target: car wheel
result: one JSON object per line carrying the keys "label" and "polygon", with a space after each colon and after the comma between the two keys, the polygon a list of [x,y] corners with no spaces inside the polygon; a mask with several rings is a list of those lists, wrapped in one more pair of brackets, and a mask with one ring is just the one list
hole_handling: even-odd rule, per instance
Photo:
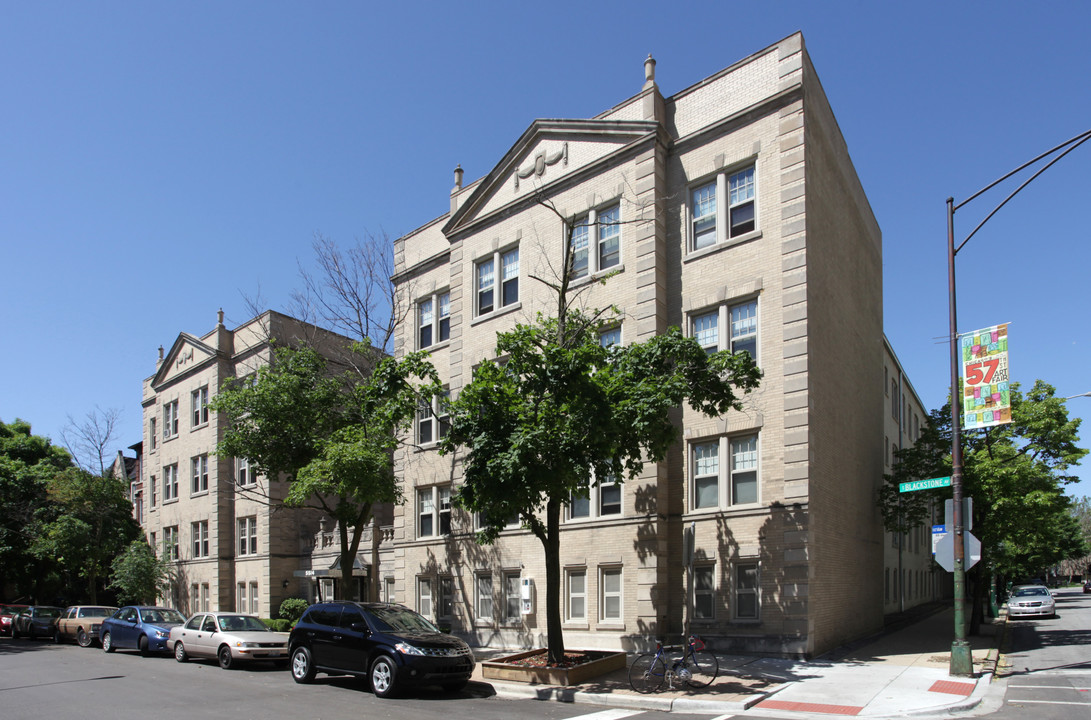
{"label": "car wheel", "polygon": [[220,667],[224,669],[231,669],[233,666],[233,658],[230,649],[227,645],[224,645],[219,648],[217,657]]}
{"label": "car wheel", "polygon": [[141,635],[138,641],[138,647],[139,651],[142,656],[147,656],[149,651],[148,650],[148,641],[147,636]]}
{"label": "car wheel", "polygon": [[396,679],[396,666],[390,657],[381,654],[373,663],[370,674],[370,679],[374,695],[381,698],[387,698],[394,695]]}
{"label": "car wheel", "polygon": [[104,652],[109,653],[113,652],[115,648],[112,643],[112,633],[108,632],[104,632],[102,636],[102,648]]}
{"label": "car wheel", "polygon": [[180,641],[175,644],[174,651],[174,656],[177,662],[182,663],[186,662],[188,660],[188,656],[183,644],[181,641]]}
{"label": "car wheel", "polygon": [[77,633],[76,639],[77,643],[80,647],[88,647],[91,645],[92,641],[90,636],[84,628],[80,628]]}
{"label": "car wheel", "polygon": [[308,649],[304,647],[298,647],[293,652],[290,660],[291,664],[291,673],[294,680],[298,683],[310,683],[314,678],[316,673],[310,653]]}

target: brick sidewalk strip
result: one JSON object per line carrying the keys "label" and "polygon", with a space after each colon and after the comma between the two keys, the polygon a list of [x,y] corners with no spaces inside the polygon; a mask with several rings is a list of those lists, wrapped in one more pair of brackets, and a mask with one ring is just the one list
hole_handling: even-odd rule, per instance
{"label": "brick sidewalk strip", "polygon": [[974,683],[966,683],[950,681],[936,681],[929,689],[930,692],[943,693],[957,695],[968,696],[972,694],[976,686]]}
{"label": "brick sidewalk strip", "polygon": [[802,702],[766,700],[759,703],[754,707],[762,709],[780,710],[800,712],[809,712],[856,716],[863,710],[863,707]]}

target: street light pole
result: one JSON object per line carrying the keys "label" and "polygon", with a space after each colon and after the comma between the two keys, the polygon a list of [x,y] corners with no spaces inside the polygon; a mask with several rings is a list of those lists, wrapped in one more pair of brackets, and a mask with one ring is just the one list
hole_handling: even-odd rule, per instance
{"label": "street light pole", "polygon": [[[957,326],[955,256],[988,220],[1033,180],[1070,152],[1091,138],[1091,130],[1087,130],[1027,162],[983,188],[957,205],[952,196],[947,199],[948,263],[951,380],[952,470],[952,483],[953,503],[952,513],[954,556],[954,638],[951,648],[949,674],[953,676],[969,676],[973,674],[972,654],[967,639],[964,527],[963,508],[963,458],[961,440],[961,393],[959,385],[960,369],[960,337]],[[975,229],[956,247],[954,236],[954,212],[1002,182],[1041,160],[1063,149],[1067,148],[1039,169],[1011,193],[979,223]]]}

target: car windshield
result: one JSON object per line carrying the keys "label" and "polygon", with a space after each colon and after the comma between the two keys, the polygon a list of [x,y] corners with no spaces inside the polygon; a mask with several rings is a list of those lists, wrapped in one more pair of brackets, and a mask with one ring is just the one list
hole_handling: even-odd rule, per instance
{"label": "car windshield", "polygon": [[240,632],[244,631],[253,632],[269,631],[268,627],[257,618],[249,616],[237,615],[222,615],[218,617],[218,623],[221,630],[227,632]]}
{"label": "car windshield", "polygon": [[403,608],[390,606],[392,607],[370,608],[369,612],[375,621],[376,629],[385,632],[440,632],[437,628],[425,618],[414,611]]}
{"label": "car windshield", "polygon": [[1016,597],[1039,596],[1045,596],[1049,594],[1045,587],[1031,587],[1018,589],[1014,593]]}
{"label": "car windshield", "polygon": [[83,608],[80,612],[80,617],[109,617],[113,612],[113,608],[97,607],[92,608]]}
{"label": "car windshield", "polygon": [[158,609],[150,609],[142,611],[142,617],[144,622],[151,623],[172,623],[181,624],[185,622],[185,618],[176,610],[170,609],[156,608]]}
{"label": "car windshield", "polygon": [[61,613],[61,609],[49,607],[50,608],[39,608],[37,611],[37,616],[42,617],[53,618],[60,617]]}

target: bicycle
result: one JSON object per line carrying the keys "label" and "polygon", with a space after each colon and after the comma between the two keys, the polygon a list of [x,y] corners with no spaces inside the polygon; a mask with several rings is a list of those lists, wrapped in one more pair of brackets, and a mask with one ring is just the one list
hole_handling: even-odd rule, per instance
{"label": "bicycle", "polygon": [[680,657],[672,658],[665,657],[666,652],[678,649],[679,646],[666,647],[657,642],[656,652],[640,655],[633,663],[629,670],[628,676],[631,687],[637,692],[648,693],[658,691],[666,679],[669,689],[675,689],[675,681],[681,686],[700,688],[708,686],[718,675],[718,663],[714,654],[707,650],[703,641],[697,635],[690,635]]}

